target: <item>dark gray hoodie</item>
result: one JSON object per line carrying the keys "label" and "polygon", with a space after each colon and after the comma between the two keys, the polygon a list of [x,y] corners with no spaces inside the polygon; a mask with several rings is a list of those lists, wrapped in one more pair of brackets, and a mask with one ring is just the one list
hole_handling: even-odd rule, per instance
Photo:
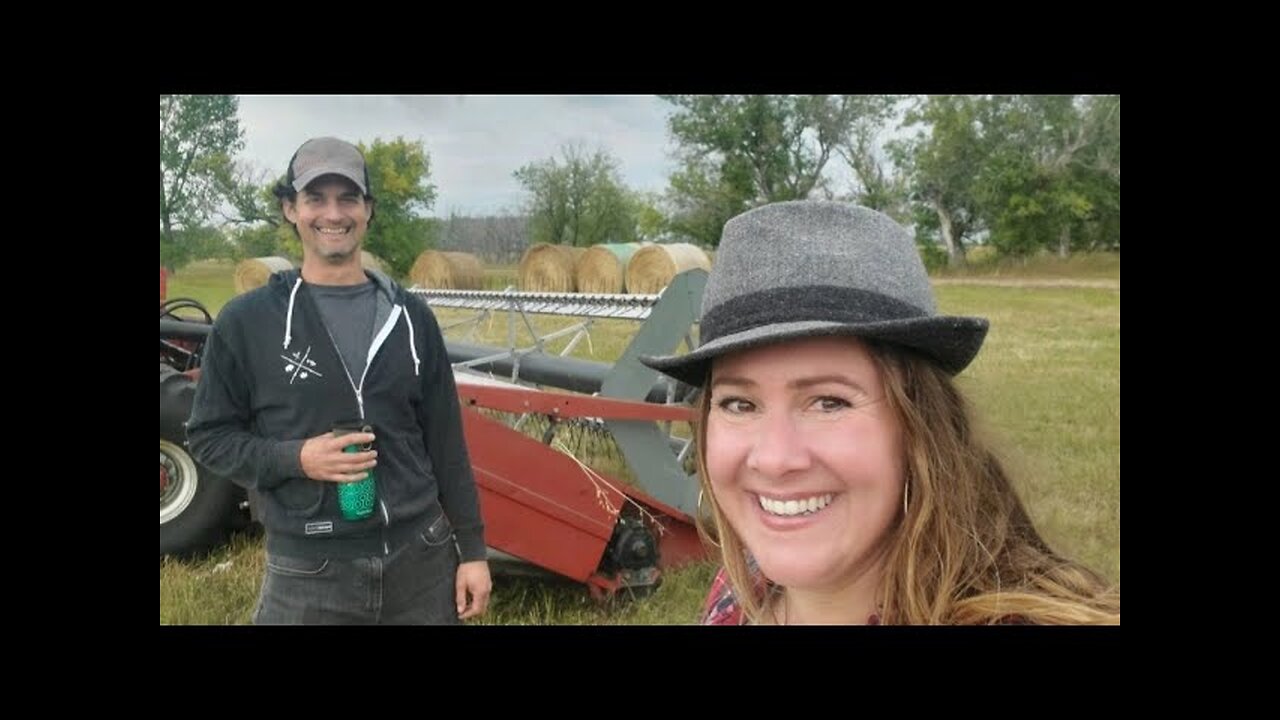
{"label": "dark gray hoodie", "polygon": [[[438,324],[430,308],[381,273],[366,271],[379,288],[374,336],[363,377],[350,379],[299,270],[274,273],[267,285],[231,300],[219,314],[205,348],[188,434],[194,457],[209,468],[256,493],[270,552],[294,557],[347,558],[390,553],[445,514],[453,526],[462,562],[485,559],[486,551],[477,492],[464,439],[454,379]],[[363,417],[376,433],[378,509],[372,517],[350,522],[342,518],[337,501],[337,484],[303,477],[299,451],[305,439],[330,431],[336,423]]]}

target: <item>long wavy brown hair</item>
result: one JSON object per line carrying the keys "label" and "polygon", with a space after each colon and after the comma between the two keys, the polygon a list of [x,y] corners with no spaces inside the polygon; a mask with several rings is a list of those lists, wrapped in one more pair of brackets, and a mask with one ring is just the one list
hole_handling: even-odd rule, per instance
{"label": "long wavy brown hair", "polygon": [[[885,624],[1120,624],[1119,586],[1110,586],[1100,575],[1053,552],[1038,534],[998,458],[975,434],[969,405],[949,375],[924,357],[898,347],[864,341],[882,375],[884,392],[903,429],[906,476],[906,509],[881,545],[886,563],[878,600],[880,621]],[[699,512],[699,528],[709,541],[720,546],[724,568],[748,623],[758,622],[766,609],[760,586],[769,582],[749,565],[747,549],[727,521],[713,494],[706,463],[706,426],[711,406],[709,392],[705,386],[700,399],[697,428],[697,462],[706,514]]]}

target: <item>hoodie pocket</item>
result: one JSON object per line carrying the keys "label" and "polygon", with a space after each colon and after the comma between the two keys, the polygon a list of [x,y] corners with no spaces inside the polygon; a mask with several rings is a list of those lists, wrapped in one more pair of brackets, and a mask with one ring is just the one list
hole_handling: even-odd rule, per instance
{"label": "hoodie pocket", "polygon": [[324,501],[324,483],[307,478],[291,478],[273,490],[273,494],[277,502],[282,508],[287,516],[294,517],[314,517],[319,511]]}

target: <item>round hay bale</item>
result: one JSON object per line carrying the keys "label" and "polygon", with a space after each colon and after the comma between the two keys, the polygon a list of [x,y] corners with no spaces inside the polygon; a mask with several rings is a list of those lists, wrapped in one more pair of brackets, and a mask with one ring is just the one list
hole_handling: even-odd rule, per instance
{"label": "round hay bale", "polygon": [[385,265],[381,259],[369,252],[361,249],[361,262],[362,268],[366,269],[375,270],[379,272],[386,273]]}
{"label": "round hay bale", "polygon": [[631,258],[641,247],[639,243],[619,243],[617,244],[597,244],[586,250],[576,264],[575,273],[576,284],[579,292],[588,293],[625,293],[625,273],[626,267]]}
{"label": "round hay bale", "polygon": [[561,246],[570,253],[572,264],[572,270],[574,273],[574,290],[577,291],[576,282],[576,269],[587,251],[587,248],[575,246]]}
{"label": "round hay bale", "polygon": [[585,249],[543,243],[539,243],[530,247],[521,259],[518,269],[519,284],[522,290],[530,292],[575,292],[574,268],[576,256],[585,253]]}
{"label": "round hay bale", "polygon": [[639,294],[653,294],[661,292],[671,281],[676,274],[695,268],[699,268],[709,271],[711,266],[706,253],[695,245],[684,243],[650,245],[642,248],[633,255],[626,268],[626,286],[629,292]]}
{"label": "round hay bale", "polygon": [[409,276],[412,284],[422,288],[441,289],[482,289],[484,277],[483,265],[477,256],[463,252],[428,250],[420,254],[411,268]]}
{"label": "round hay bale", "polygon": [[292,269],[293,265],[287,258],[275,256],[246,259],[237,264],[234,273],[234,287],[237,295],[253,290],[266,284],[271,274],[284,270]]}

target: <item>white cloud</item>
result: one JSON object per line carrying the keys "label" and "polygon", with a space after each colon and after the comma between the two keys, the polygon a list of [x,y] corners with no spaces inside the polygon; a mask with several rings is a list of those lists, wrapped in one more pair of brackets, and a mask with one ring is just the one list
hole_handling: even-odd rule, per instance
{"label": "white cloud", "polygon": [[578,141],[589,148],[602,147],[618,158],[625,184],[637,190],[661,191],[673,166],[668,156],[666,118],[672,106],[651,96],[240,96],[240,115],[246,143],[240,157],[256,169],[269,171],[274,176],[282,172],[295,149],[309,137],[330,135],[356,142],[398,137],[422,141],[431,158],[431,179],[439,190],[433,213],[443,216],[451,211],[472,215],[519,209],[526,196],[512,174],[520,165],[558,155],[563,144]]}

